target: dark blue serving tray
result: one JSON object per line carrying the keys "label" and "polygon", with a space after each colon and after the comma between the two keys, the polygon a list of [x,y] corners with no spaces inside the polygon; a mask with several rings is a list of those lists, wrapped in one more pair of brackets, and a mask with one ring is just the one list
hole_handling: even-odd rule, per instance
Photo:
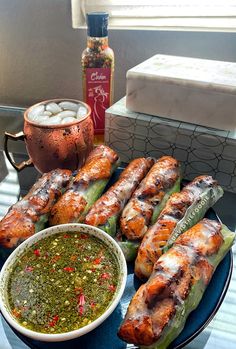
{"label": "dark blue serving tray", "polygon": [[[26,344],[31,348],[36,349],[93,349],[133,349],[138,347],[124,342],[117,337],[117,331],[125,315],[127,308],[132,297],[141,284],[134,274],[134,263],[128,263],[128,276],[125,291],[120,302],[115,310],[106,321],[97,328],[86,335],[70,341],[50,343],[37,341],[26,337],[13,329],[17,336]],[[178,349],[182,348],[193,339],[207,326],[214,316],[222,303],[228,288],[230,281],[232,272],[233,262],[232,252],[230,251],[218,266],[214,274],[210,283],[207,288],[199,305],[196,310],[192,312],[188,318],[183,331],[169,347],[169,349]],[[208,219],[219,220],[213,209],[210,209],[206,215]],[[115,182],[122,170],[118,169],[113,176],[111,180],[108,184],[108,188]],[[0,259],[0,267],[3,262]]]}

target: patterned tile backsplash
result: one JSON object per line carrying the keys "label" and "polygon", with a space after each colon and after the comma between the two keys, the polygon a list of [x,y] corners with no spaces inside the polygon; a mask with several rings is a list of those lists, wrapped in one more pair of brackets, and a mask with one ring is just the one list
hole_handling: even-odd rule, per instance
{"label": "patterned tile backsplash", "polygon": [[142,156],[150,156],[159,157],[163,155],[172,155],[181,161],[184,179],[191,179],[200,174],[209,174],[218,180],[225,190],[236,192],[236,136],[235,132],[226,131],[209,128],[187,123],[129,111],[125,105],[125,98],[122,99],[109,108],[106,112],[106,120],[105,139],[106,143],[119,153],[122,161],[127,162],[134,158]]}

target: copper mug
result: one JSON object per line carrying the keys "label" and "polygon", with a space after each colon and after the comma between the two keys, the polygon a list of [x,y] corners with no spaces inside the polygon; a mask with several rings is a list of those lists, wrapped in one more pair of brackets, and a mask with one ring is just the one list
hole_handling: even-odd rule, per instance
{"label": "copper mug", "polygon": [[[8,159],[14,168],[19,171],[28,166],[34,166],[39,172],[44,173],[56,168],[63,168],[75,170],[81,167],[84,163],[89,153],[93,147],[94,132],[90,106],[85,103],[71,99],[54,99],[41,102],[32,106],[25,111],[24,116],[24,131],[16,134],[12,134],[5,132],[4,150]],[[81,119],[65,124],[47,125],[39,124],[28,119],[28,114],[32,108],[38,105],[45,104],[52,102],[58,103],[63,101],[68,101],[83,105],[87,110],[87,114]],[[21,140],[25,141],[27,151],[29,155],[29,159],[19,164],[16,164],[10,155],[8,149],[8,140],[10,139],[16,141]]]}

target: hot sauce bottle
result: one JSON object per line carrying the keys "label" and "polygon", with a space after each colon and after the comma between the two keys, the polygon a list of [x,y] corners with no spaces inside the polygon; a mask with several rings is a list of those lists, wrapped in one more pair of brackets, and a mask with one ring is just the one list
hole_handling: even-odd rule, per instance
{"label": "hot sauce bottle", "polygon": [[83,82],[83,95],[84,101],[92,108],[92,117],[94,125],[94,130],[95,136],[94,141],[96,145],[104,142],[105,116],[105,110],[112,104],[113,92],[114,55],[113,50],[108,45],[108,13],[102,12],[87,13],[87,48],[83,51],[82,56]]}

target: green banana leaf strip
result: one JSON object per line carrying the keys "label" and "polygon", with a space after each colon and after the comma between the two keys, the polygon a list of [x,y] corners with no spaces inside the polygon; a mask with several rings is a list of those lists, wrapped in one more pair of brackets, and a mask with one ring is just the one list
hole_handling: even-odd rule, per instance
{"label": "green banana leaf strip", "polygon": [[[157,342],[152,345],[148,346],[141,346],[140,349],[166,349],[169,345],[182,331],[185,325],[188,315],[197,307],[201,300],[203,295],[206,287],[201,279],[193,285],[189,294],[185,301],[181,304],[178,305],[177,310],[175,315],[163,332],[160,338]],[[211,263],[215,270],[218,265],[225,256],[230,249],[234,242],[235,234],[229,230],[226,226],[222,225],[222,234],[224,238],[224,242],[221,247],[217,254],[211,256],[206,259]]]}
{"label": "green banana leaf strip", "polygon": [[113,237],[115,237],[116,233],[117,224],[118,216],[119,215],[115,215],[111,217],[107,220],[107,221],[105,225],[102,226],[98,226],[98,228],[102,229],[104,231],[108,234]]}
{"label": "green banana leaf strip", "polygon": [[151,225],[153,225],[157,220],[161,212],[164,208],[169,198],[173,193],[181,191],[180,190],[180,186],[181,178],[179,177],[173,186],[167,191],[166,192],[164,196],[159,205],[156,206],[153,213],[151,220]]}
{"label": "green banana leaf strip", "polygon": [[117,241],[119,245],[120,246],[123,253],[127,262],[129,262],[134,261],[137,255],[138,249],[140,245],[140,243],[139,241],[135,241],[126,240],[122,241]]}
{"label": "green banana leaf strip", "polygon": [[35,224],[35,233],[37,233],[45,228],[46,225],[48,221],[49,213],[45,214],[40,216],[38,221]]}
{"label": "green banana leaf strip", "polygon": [[[106,178],[108,179],[103,179],[95,181],[89,185],[85,192],[83,194],[85,201],[86,199],[87,204],[84,209],[83,213],[81,215],[76,221],[77,222],[83,222],[84,219],[89,210],[96,200],[100,197],[104,190],[110,178]],[[111,176],[113,173],[119,165],[120,161],[119,160],[112,166],[111,171]]]}
{"label": "green banana leaf strip", "polygon": [[82,214],[77,220],[77,222],[82,222],[86,215],[89,210],[93,204],[101,195],[108,181],[109,180],[99,180],[90,185],[89,187],[85,193],[83,195],[87,203]]}

